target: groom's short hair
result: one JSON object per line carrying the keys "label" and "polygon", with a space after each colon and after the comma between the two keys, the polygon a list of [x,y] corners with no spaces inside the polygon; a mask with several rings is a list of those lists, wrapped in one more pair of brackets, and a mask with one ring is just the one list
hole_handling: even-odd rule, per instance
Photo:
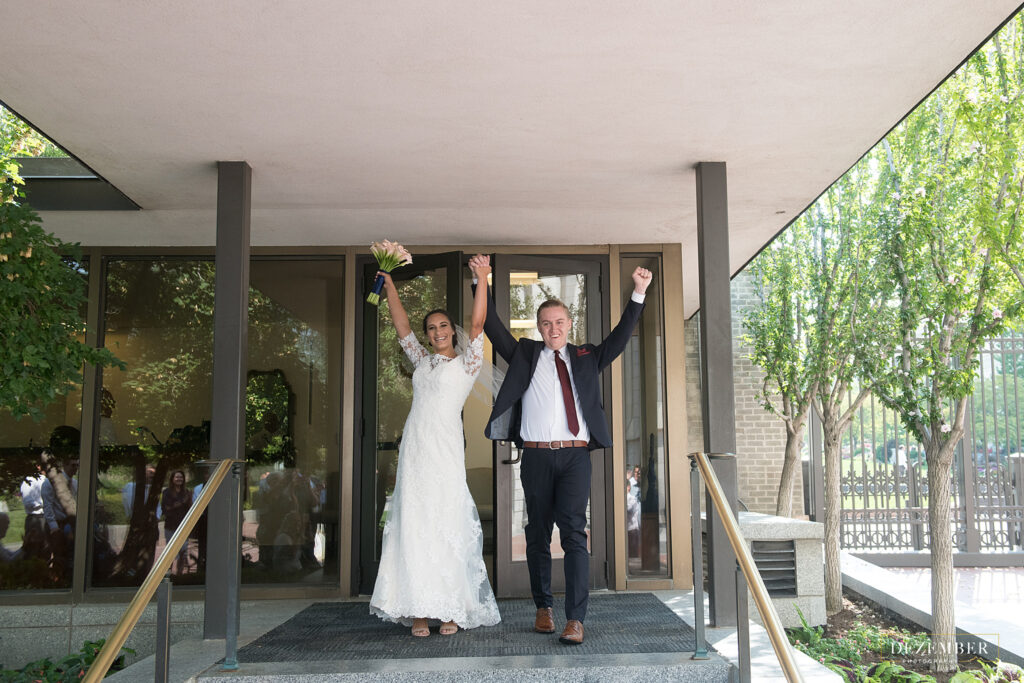
{"label": "groom's short hair", "polygon": [[540,324],[540,315],[542,311],[549,308],[560,307],[565,310],[566,315],[571,321],[571,313],[567,305],[557,299],[553,298],[545,301],[537,308],[537,323]]}

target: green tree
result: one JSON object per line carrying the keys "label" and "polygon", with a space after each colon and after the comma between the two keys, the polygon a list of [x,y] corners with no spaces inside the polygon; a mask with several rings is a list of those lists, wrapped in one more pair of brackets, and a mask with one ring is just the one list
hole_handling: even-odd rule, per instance
{"label": "green tree", "polygon": [[[86,298],[86,283],[79,268],[83,258],[77,244],[67,244],[42,228],[38,214],[24,201],[18,158],[52,152],[53,146],[11,112],[0,106],[0,310],[4,311],[0,319],[0,411],[8,410],[17,420],[27,416],[41,420],[45,408],[82,381],[84,363],[100,366],[122,365],[108,350],[94,348],[85,343],[86,326],[81,314]],[[68,517],[76,517],[75,498],[60,473],[59,462],[53,453],[44,450],[40,463]],[[12,477],[3,486],[14,485],[16,478]]]}
{"label": "green tree", "polygon": [[804,428],[817,388],[817,369],[811,330],[816,307],[810,292],[811,263],[806,245],[811,241],[809,222],[801,218],[759,255],[752,265],[758,305],[746,315],[744,323],[746,333],[744,339],[752,348],[750,359],[764,370],[765,376],[759,395],[762,406],[784,422],[786,429],[786,445],[777,498],[776,515],[787,516],[792,514],[793,488],[800,457]]}
{"label": "green tree", "polygon": [[860,407],[870,394],[870,383],[857,381],[863,340],[871,335],[878,323],[879,291],[876,266],[878,261],[877,244],[873,227],[874,209],[871,200],[876,180],[867,163],[862,163],[834,184],[818,201],[808,215],[813,224],[811,248],[813,268],[810,276],[811,294],[815,304],[812,352],[815,356],[816,388],[812,403],[822,422],[824,470],[824,527],[826,613],[835,614],[842,610],[842,580],[840,564],[840,543],[842,438]]}
{"label": "green tree", "polygon": [[77,244],[66,243],[43,229],[38,214],[25,202],[18,186],[22,183],[17,157],[46,151],[45,140],[5,109],[0,108],[0,310],[5,311],[0,321],[0,407],[18,418],[28,415],[39,420],[45,407],[82,380],[84,363],[100,366],[122,365],[110,351],[89,346],[84,340],[86,327],[80,312],[86,300],[86,284],[79,269],[82,255]]}
{"label": "green tree", "polygon": [[933,630],[933,670],[950,671],[956,666],[951,517],[951,475],[955,451],[963,437],[966,412],[978,365],[978,351],[986,338],[999,333],[1007,319],[1019,312],[1021,297],[1007,260],[999,257],[999,237],[1022,206],[1021,129],[1018,108],[1024,64],[1002,58],[1003,41],[1011,43],[1013,55],[1021,55],[1021,18],[1017,18],[916,110],[881,143],[887,159],[880,169],[878,204],[883,269],[891,279],[890,324],[879,326],[876,333],[882,340],[881,353],[866,365],[877,395],[895,410],[906,427],[924,445],[928,468]]}
{"label": "green tree", "polygon": [[777,505],[777,515],[791,514],[793,482],[798,464],[807,415],[812,406],[821,417],[824,435],[825,493],[826,606],[829,614],[842,610],[842,589],[839,559],[841,437],[869,393],[867,384],[854,382],[859,368],[857,343],[873,329],[878,295],[873,266],[878,259],[871,224],[870,192],[875,182],[871,174],[863,168],[843,176],[768,249],[754,262],[761,305],[746,318],[747,340],[754,349],[751,359],[764,369],[766,375],[761,394],[763,405],[786,422],[787,442]]}
{"label": "green tree", "polygon": [[8,109],[0,105],[0,178],[9,179],[20,185],[21,181],[19,173],[20,167],[17,159],[27,157],[63,157],[67,155]]}

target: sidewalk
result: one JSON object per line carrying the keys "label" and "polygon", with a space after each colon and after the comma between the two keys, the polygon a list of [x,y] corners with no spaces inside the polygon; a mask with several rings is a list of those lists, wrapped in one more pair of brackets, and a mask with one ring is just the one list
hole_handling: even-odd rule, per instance
{"label": "sidewalk", "polygon": [[[749,634],[751,655],[751,680],[757,683],[787,683],[779,664],[767,633],[761,625],[751,621]],[[724,658],[735,666],[739,664],[739,646],[735,627],[708,627],[706,631],[707,643]],[[651,591],[688,624],[694,625],[693,593],[690,589]],[[794,650],[794,658],[806,683],[838,683],[843,680],[840,676],[800,651]],[[704,613],[706,619],[710,607],[708,596],[704,593]]]}
{"label": "sidewalk", "polygon": [[[1024,666],[1024,583],[1024,568],[1000,568],[955,568],[955,615],[958,632],[972,634],[999,650],[999,659]],[[928,632],[931,628],[931,585],[929,568],[881,568],[843,552],[841,560],[843,586],[912,621]]]}

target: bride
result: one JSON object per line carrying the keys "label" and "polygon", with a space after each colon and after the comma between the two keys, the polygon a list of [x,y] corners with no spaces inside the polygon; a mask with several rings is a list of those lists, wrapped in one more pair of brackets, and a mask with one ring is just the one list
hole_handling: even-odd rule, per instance
{"label": "bride", "polygon": [[[498,624],[500,617],[483,561],[481,524],[465,478],[465,446],[461,410],[483,363],[483,326],[486,314],[486,287],[476,288],[467,348],[459,348],[455,326],[445,310],[430,311],[423,321],[423,330],[434,353],[428,352],[416,339],[391,277],[382,272],[389,309],[404,352],[414,365],[412,405],[402,433],[395,486],[384,531],[380,563],[369,611],[385,620],[410,625],[413,636],[429,636],[428,620],[441,621],[440,634],[451,635],[462,629]],[[489,260],[483,259],[473,271],[478,280],[485,279],[490,271]]]}

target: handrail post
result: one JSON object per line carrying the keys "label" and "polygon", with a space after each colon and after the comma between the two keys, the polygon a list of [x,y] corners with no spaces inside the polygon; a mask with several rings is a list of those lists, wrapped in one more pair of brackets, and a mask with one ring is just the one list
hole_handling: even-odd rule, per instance
{"label": "handrail post", "polygon": [[700,503],[699,496],[699,480],[700,474],[695,459],[691,456],[690,460],[691,536],[694,607],[695,650],[692,659],[697,660],[704,660],[709,659],[706,636],[704,616],[704,607],[703,546],[701,528]]}
{"label": "handrail post", "polygon": [[747,588],[741,566],[738,561],[735,566],[735,584],[737,603],[737,639],[739,666],[739,683],[751,683],[751,668],[749,622],[747,595]]}
{"label": "handrail post", "polygon": [[[226,605],[227,617],[225,635],[225,657],[222,670],[237,670],[239,666],[237,658],[237,645],[239,625],[239,601],[240,557],[232,565],[228,575],[228,591]],[[241,553],[240,514],[242,495],[242,462],[235,462],[232,466],[232,485],[231,492],[233,499],[233,503],[230,507],[231,520],[230,525],[231,533],[229,537],[230,546],[239,557]]]}
{"label": "handrail post", "polygon": [[169,645],[171,618],[172,584],[169,577],[165,576],[157,590],[158,605],[157,609],[155,666],[154,679],[155,683],[166,683],[169,675]]}
{"label": "handrail post", "polygon": [[[732,458],[736,456],[724,454],[710,456],[701,452],[695,452],[690,456],[696,464],[705,483],[710,505],[717,511],[741,572],[750,591],[784,675],[789,683],[803,683],[803,677],[795,661],[794,653],[777,612],[740,529],[736,516],[732,510],[716,474],[709,461],[709,457]],[[745,617],[737,625],[737,637],[741,637],[740,630],[748,625]],[[736,596],[743,598],[742,609],[746,612],[746,594]],[[749,658],[749,636],[746,640],[747,654]],[[743,642],[738,642],[742,658]],[[736,613],[740,613],[740,603],[738,599]]]}
{"label": "handrail post", "polygon": [[189,536],[232,467],[243,461],[229,460],[221,460],[198,497],[191,506],[177,529],[167,543],[124,612],[83,678],[84,683],[100,683],[117,657],[128,636],[136,624],[146,606],[152,598],[175,558],[187,542]]}

